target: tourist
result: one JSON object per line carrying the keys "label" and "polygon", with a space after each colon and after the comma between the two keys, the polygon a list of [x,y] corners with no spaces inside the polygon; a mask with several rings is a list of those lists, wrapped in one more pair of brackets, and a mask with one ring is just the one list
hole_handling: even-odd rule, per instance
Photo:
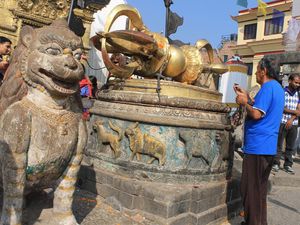
{"label": "tourist", "polygon": [[[85,120],[89,120],[90,117],[89,108],[91,108],[92,104],[91,103],[90,98],[92,98],[92,84],[87,75],[84,75],[83,79],[79,82],[80,91],[80,95],[82,99],[83,111],[82,119],[83,118]],[[85,67],[82,63],[83,70],[84,68],[84,74],[85,72]]]}
{"label": "tourist", "polygon": [[275,172],[278,172],[280,165],[280,159],[282,155],[283,142],[286,141],[286,144],[284,158],[284,163],[283,168],[287,173],[294,174],[294,170],[292,169],[293,161],[293,154],[296,150],[297,146],[296,146],[298,123],[298,118],[300,115],[300,105],[298,89],[300,86],[300,74],[291,74],[288,79],[289,85],[284,89],[285,97],[284,113],[283,114],[280,126],[278,140],[277,154],[275,158],[274,163],[272,170]]}
{"label": "tourist", "polygon": [[276,72],[273,64],[269,59],[263,58],[259,63],[257,67],[256,78],[257,83],[261,85],[261,88],[253,100],[249,97],[248,93],[237,85],[233,86],[237,95],[236,102],[246,108],[247,114],[245,122],[245,131],[243,151],[244,153],[241,182],[241,194],[243,203],[245,220],[244,224],[251,225],[267,225],[267,188],[268,180],[273,163],[275,154],[276,156],[278,132],[281,119],[284,107],[284,93],[282,87],[276,80]]}
{"label": "tourist", "polygon": [[95,98],[96,97],[96,93],[98,89],[98,87],[97,78],[94,76],[89,76],[89,79],[92,85],[92,98]]}
{"label": "tourist", "polygon": [[8,57],[11,51],[11,46],[12,42],[7,38],[2,36],[0,36],[0,86],[2,83],[2,81],[4,77],[5,72],[9,65],[9,59]]}

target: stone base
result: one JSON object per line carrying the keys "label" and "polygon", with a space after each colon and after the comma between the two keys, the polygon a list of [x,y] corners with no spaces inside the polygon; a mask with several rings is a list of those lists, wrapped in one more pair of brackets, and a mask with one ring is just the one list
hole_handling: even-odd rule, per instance
{"label": "stone base", "polygon": [[240,211],[241,203],[239,193],[239,183],[236,179],[222,182],[202,182],[196,185],[180,184],[174,184],[151,182],[142,181],[133,179],[89,166],[84,165],[81,169],[79,177],[79,184],[81,188],[97,194],[106,199],[108,203],[112,202],[120,208],[133,211],[137,211],[142,214],[147,218],[154,221],[158,224],[168,225],[169,224],[175,225],[188,224],[213,224],[220,223],[227,220],[236,215]]}

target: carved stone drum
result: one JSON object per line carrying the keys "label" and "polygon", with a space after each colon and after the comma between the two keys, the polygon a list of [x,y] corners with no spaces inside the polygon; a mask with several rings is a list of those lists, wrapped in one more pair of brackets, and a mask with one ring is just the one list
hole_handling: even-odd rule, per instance
{"label": "carved stone drum", "polygon": [[86,159],[87,164],[82,169],[81,177],[82,187],[95,192],[105,198],[114,197],[127,209],[135,210],[151,218],[155,216],[157,224],[206,224],[226,220],[228,215],[234,215],[240,204],[237,184],[231,180],[225,180],[230,174],[232,160],[230,124],[228,118],[229,107],[221,103],[222,95],[216,91],[171,81],[159,81],[147,79],[132,79],[121,81],[116,79],[108,83],[107,89],[98,92],[96,101],[90,110],[91,116],[89,123],[89,138]]}

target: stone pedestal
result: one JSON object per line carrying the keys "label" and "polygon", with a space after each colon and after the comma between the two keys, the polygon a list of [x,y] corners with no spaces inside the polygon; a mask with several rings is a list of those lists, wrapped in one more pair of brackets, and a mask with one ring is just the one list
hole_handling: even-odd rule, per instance
{"label": "stone pedestal", "polygon": [[232,180],[217,182],[200,182],[196,184],[185,184],[161,183],[149,181],[129,178],[116,173],[109,172],[98,167],[103,161],[93,158],[92,161],[95,166],[82,166],[80,174],[80,188],[84,189],[97,194],[106,199],[113,198],[118,201],[121,206],[130,211],[137,212],[150,220],[154,221],[159,225],[166,225],[170,224],[175,225],[189,224],[194,225],[219,224],[237,215],[241,207],[241,202],[239,196],[239,186],[238,180]]}
{"label": "stone pedestal", "polygon": [[129,210],[136,210],[160,224],[214,224],[218,221],[222,221],[235,214],[240,205],[238,183],[231,180],[227,180],[230,175],[232,162],[231,137],[230,125],[228,119],[228,107],[220,102],[221,96],[218,92],[170,81],[161,81],[161,92],[156,94],[156,80],[130,80],[125,82],[111,85],[108,89],[98,93],[98,98],[90,110],[91,116],[88,126],[89,132],[89,139],[85,159],[87,166],[83,166],[80,178],[81,187],[94,192],[105,198],[115,198],[124,207]]}

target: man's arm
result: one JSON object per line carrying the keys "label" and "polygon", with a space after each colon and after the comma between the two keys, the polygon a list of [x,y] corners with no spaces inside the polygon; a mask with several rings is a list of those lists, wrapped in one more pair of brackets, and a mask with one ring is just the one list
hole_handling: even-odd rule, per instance
{"label": "man's arm", "polygon": [[285,108],[284,109],[284,113],[288,113],[293,115],[291,117],[287,122],[285,126],[287,130],[288,129],[292,126],[293,121],[298,117],[300,116],[300,104],[298,103],[296,110],[292,110]]}
{"label": "man's arm", "polygon": [[252,104],[251,106],[251,101],[252,101],[249,96],[247,92],[241,88],[239,87],[234,87],[234,89],[237,95],[236,99],[236,103],[237,103],[240,105],[245,106],[245,107],[247,111],[247,115],[251,117],[251,118],[255,120],[259,120],[263,116],[263,112],[257,109],[253,108]]}
{"label": "man's arm", "polygon": [[251,117],[252,119],[257,120],[261,119],[263,116],[263,112],[257,109],[253,108],[254,107],[248,104],[245,105],[247,111],[247,115]]}
{"label": "man's arm", "polygon": [[292,110],[287,108],[284,108],[284,113],[291,114],[293,115],[291,116],[295,116],[295,118],[300,116],[300,105],[299,107],[300,104],[298,104],[296,110]]}

